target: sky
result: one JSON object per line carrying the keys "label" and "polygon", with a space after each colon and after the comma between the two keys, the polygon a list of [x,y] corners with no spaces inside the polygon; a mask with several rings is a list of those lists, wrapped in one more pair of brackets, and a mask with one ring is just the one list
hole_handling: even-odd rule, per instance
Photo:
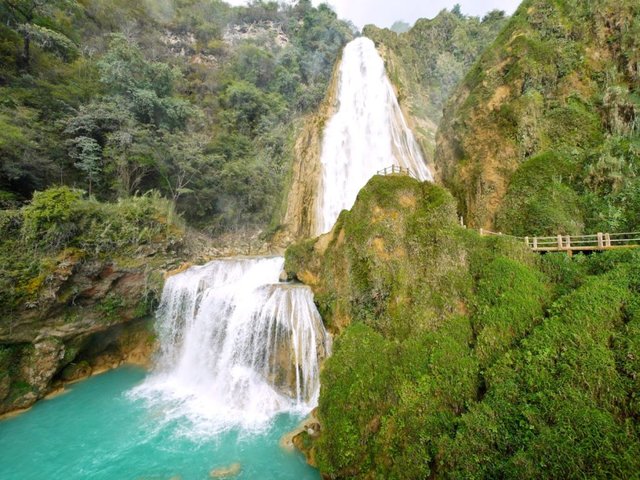
{"label": "sky", "polygon": [[[412,24],[419,18],[433,18],[440,11],[445,8],[450,9],[458,2],[461,6],[462,12],[467,15],[482,16],[489,11],[496,9],[505,10],[509,15],[514,12],[521,0],[324,0],[313,0],[313,4],[326,3],[332,6],[340,18],[351,20],[357,26],[361,28],[366,24],[372,23],[381,27],[390,27],[397,19]],[[248,0],[225,0],[229,3],[236,5],[246,4]]]}

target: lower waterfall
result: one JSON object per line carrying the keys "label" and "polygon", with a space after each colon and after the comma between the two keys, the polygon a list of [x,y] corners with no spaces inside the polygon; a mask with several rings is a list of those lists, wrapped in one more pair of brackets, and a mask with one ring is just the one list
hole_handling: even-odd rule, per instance
{"label": "lower waterfall", "polygon": [[247,258],[216,260],[204,266],[194,267],[167,280],[158,312],[156,326],[160,349],[153,372],[144,383],[132,392],[132,396],[143,398],[155,407],[162,409],[168,420],[187,416],[198,433],[214,434],[233,427],[251,430],[263,428],[278,413],[286,412],[307,413],[316,406],[319,393],[319,362],[330,353],[330,338],[315,307],[311,290],[307,286],[277,283],[283,267],[283,258]]}

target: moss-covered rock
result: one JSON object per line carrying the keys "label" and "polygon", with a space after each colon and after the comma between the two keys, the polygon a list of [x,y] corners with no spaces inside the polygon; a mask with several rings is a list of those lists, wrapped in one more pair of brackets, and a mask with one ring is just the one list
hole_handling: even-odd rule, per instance
{"label": "moss-covered rock", "polygon": [[163,272],[174,268],[190,256],[184,240],[185,232],[180,220],[174,216],[170,202],[153,195],[133,198],[110,204],[84,198],[82,192],[61,187],[35,194],[32,204],[3,216],[0,224],[0,413],[27,407],[56,387],[60,381],[75,380],[98,370],[115,366],[127,360],[142,364],[149,357],[153,346],[152,328],[145,320],[151,317],[159,300],[163,284]]}
{"label": "moss-covered rock", "polygon": [[[287,250],[285,267],[290,274],[314,287],[316,298],[325,322],[333,332],[338,332],[355,320],[362,321],[381,333],[405,338],[418,322],[425,328],[436,328],[446,316],[461,309],[460,300],[469,292],[470,280],[466,274],[466,255],[462,248],[464,231],[457,225],[454,201],[446,191],[430,183],[421,183],[407,176],[385,177],[375,176],[360,193],[352,211],[343,213],[332,231],[316,240],[303,241]],[[411,319],[407,312],[421,311]],[[425,271],[432,272],[425,282]]]}
{"label": "moss-covered rock", "polygon": [[605,231],[634,231],[639,225],[637,218],[637,171],[640,76],[638,65],[640,10],[636,0],[596,0],[587,2],[575,0],[525,0],[490,47],[484,52],[454,92],[446,107],[438,132],[435,164],[438,176],[454,194],[468,225],[523,235]]}
{"label": "moss-covered rock", "polygon": [[557,253],[540,258],[509,237],[482,237],[457,225],[453,199],[443,188],[404,177],[374,177],[361,192],[351,212],[343,212],[331,233],[292,246],[285,255],[288,274],[310,284],[327,325],[337,334],[333,355],[324,364],[318,412],[319,434],[304,437],[304,451],[328,478],[577,478],[584,472],[594,478],[631,478],[640,467],[636,363],[632,350],[636,344],[640,253],[631,251],[570,258]]}

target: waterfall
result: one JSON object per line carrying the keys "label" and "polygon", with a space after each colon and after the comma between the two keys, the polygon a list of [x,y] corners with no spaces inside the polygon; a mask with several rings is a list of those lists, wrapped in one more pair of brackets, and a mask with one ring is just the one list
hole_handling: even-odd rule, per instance
{"label": "waterfall", "polygon": [[[157,329],[160,348],[153,372],[132,394],[149,402],[169,420],[186,417],[190,419],[192,433],[215,433],[231,428],[255,429],[263,427],[279,412],[309,412],[317,403],[319,392],[319,362],[330,353],[330,338],[315,307],[311,290],[307,286],[278,284],[278,276],[283,266],[283,258],[239,258],[214,261],[204,266],[191,268],[167,280],[157,314]],[[393,164],[408,168],[421,180],[432,180],[413,135],[407,125],[385,71],[384,63],[371,40],[360,37],[346,46],[339,72],[338,109],[325,128],[321,158],[322,171],[317,198],[317,233],[323,233],[331,229],[341,210],[352,206],[359,191],[376,172]]]}
{"label": "waterfall", "polygon": [[376,172],[392,165],[409,168],[419,180],[432,180],[432,176],[426,165],[416,141],[404,118],[391,84],[386,75],[384,63],[370,39],[362,37],[351,42],[345,47],[339,73],[338,109],[325,128],[321,156],[322,173],[317,197],[316,234],[325,233],[331,229],[341,211],[352,207],[359,191]]}
{"label": "waterfall", "polygon": [[283,259],[279,257],[216,260],[202,267],[194,267],[167,280],[157,314],[157,329],[160,349],[153,374],[132,393],[165,410],[168,418],[189,417],[199,432],[214,433],[233,427],[256,429],[266,425],[275,414],[282,412],[306,413],[316,406],[319,393],[319,361],[330,353],[330,339],[314,304],[311,289],[302,285],[278,284],[278,276],[283,267]]}

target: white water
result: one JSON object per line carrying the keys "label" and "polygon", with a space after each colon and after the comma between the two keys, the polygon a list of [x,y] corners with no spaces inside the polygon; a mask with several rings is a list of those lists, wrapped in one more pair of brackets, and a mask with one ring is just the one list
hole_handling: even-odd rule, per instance
{"label": "white water", "polygon": [[283,258],[247,258],[215,261],[201,267],[194,267],[167,280],[157,315],[157,328],[160,344],[160,352],[154,372],[132,395],[146,399],[169,419],[188,417],[191,421],[190,432],[197,435],[212,434],[234,427],[252,430],[265,427],[274,415],[281,412],[307,413],[316,406],[319,392],[319,360],[329,354],[330,339],[313,302],[313,296],[309,288],[301,285],[278,284],[278,276],[283,266]]}
{"label": "white water", "polygon": [[419,180],[432,180],[432,175],[426,165],[416,141],[403,116],[392,86],[386,75],[384,63],[370,39],[362,37],[351,42],[345,47],[339,73],[338,110],[328,123],[324,133],[321,156],[322,172],[317,203],[317,234],[325,233],[332,228],[340,212],[353,206],[359,191],[378,171],[393,165],[409,168]]}
{"label": "white water", "polygon": [[[283,258],[247,258],[215,261],[201,267],[194,267],[169,279],[165,286],[157,317],[160,351],[153,373],[131,394],[146,399],[158,414],[169,421],[190,418],[188,433],[197,436],[214,434],[235,427],[251,430],[263,428],[279,412],[308,412],[316,406],[319,393],[319,362],[329,354],[330,340],[313,302],[313,295],[307,286],[277,284]],[[432,180],[418,146],[404,119],[382,61],[371,39],[359,38],[345,47],[340,69],[339,108],[326,127],[321,157],[322,174],[317,203],[318,233],[330,231],[341,210],[352,206],[359,191],[377,171],[392,165],[407,167],[421,180]]]}

